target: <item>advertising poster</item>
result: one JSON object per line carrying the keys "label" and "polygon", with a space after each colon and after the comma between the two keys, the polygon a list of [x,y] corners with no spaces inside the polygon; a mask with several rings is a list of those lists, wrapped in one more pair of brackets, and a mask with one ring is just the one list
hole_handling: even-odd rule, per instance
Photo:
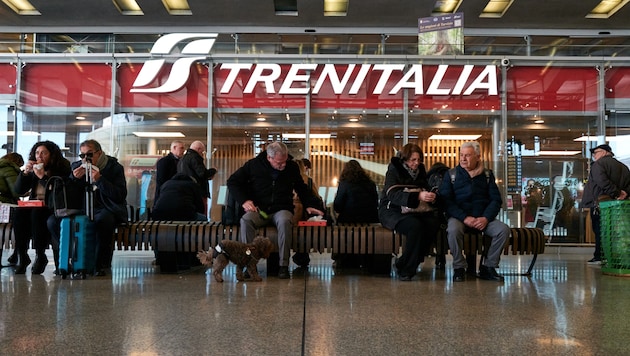
{"label": "advertising poster", "polygon": [[463,13],[455,13],[423,18],[418,19],[419,32],[418,37],[418,47],[419,55],[455,55],[464,53],[463,17]]}

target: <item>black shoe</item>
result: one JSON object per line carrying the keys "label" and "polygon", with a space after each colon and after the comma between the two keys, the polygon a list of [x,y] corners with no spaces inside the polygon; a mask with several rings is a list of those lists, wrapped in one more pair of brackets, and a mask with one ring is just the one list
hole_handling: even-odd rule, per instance
{"label": "black shoe", "polygon": [[478,277],[485,280],[503,281],[504,277],[498,274],[495,269],[494,267],[489,267],[482,265],[481,264]]}
{"label": "black shoe", "polygon": [[443,270],[445,269],[446,261],[446,257],[443,255],[438,255],[437,257],[436,255],[436,260],[435,265],[437,269]]}
{"label": "black shoe", "polygon": [[31,259],[27,256],[29,255],[25,255],[19,258],[19,262],[15,267],[15,274],[25,274],[26,269],[31,262]]}
{"label": "black shoe", "polygon": [[412,276],[404,275],[400,275],[399,278],[400,281],[410,281],[412,280]]}
{"label": "black shoe", "polygon": [[8,257],[7,261],[9,265],[16,265],[18,262],[18,254],[16,250],[15,249],[12,255]]}
{"label": "black shoe", "polygon": [[280,266],[279,269],[278,274],[278,278],[281,279],[289,279],[290,277],[289,271],[287,266]]}
{"label": "black shoe", "polygon": [[96,271],[95,270],[94,276],[98,277],[102,277],[107,275],[106,270],[104,269],[100,269]]}
{"label": "black shoe", "polygon": [[466,278],[465,277],[466,272],[464,268],[456,268],[458,269],[454,269],[453,280],[455,282],[464,282]]}
{"label": "black shoe", "polygon": [[308,267],[308,266],[310,262],[310,257],[308,253],[295,253],[292,258],[293,262],[300,267]]}
{"label": "black shoe", "polygon": [[42,274],[44,271],[48,263],[48,260],[46,256],[42,255],[41,256],[37,256],[35,262],[33,263],[32,270],[32,274]]}
{"label": "black shoe", "polygon": [[243,278],[246,279],[251,279],[251,276],[247,270],[245,270],[243,274]]}

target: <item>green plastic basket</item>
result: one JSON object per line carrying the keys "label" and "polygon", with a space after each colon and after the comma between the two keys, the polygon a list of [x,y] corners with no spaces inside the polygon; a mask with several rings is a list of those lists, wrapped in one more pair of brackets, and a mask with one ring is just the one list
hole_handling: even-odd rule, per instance
{"label": "green plastic basket", "polygon": [[624,200],[622,201],[614,200],[610,201],[600,202],[601,236],[602,251],[604,255],[604,262],[602,266],[602,272],[606,274],[630,276],[630,200]]}

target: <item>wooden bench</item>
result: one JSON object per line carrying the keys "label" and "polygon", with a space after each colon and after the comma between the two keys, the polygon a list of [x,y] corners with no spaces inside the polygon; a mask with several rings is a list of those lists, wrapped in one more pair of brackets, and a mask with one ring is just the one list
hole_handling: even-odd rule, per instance
{"label": "wooden bench", "polygon": [[[157,256],[162,272],[176,272],[183,268],[188,268],[196,263],[194,255],[199,250],[207,250],[225,239],[239,240],[238,226],[224,225],[214,222],[154,221],[138,221],[118,228],[114,238],[116,250],[146,250],[153,249],[157,251]],[[389,256],[399,253],[405,237],[383,227],[379,224],[340,224],[331,226],[295,226],[291,248],[294,252],[331,252],[352,254]],[[546,239],[541,229],[531,228],[512,228],[510,238],[504,249],[504,254],[533,255],[529,268],[523,275],[530,276],[538,254],[544,253]],[[486,242],[483,234],[467,232],[464,238],[464,252],[468,259],[469,266],[476,266],[477,255],[483,255]],[[438,254],[445,254],[448,250],[446,234],[443,230],[437,235],[436,250]],[[257,234],[268,237],[277,243],[277,232],[275,227],[262,227]],[[389,270],[389,265],[382,269]]]}

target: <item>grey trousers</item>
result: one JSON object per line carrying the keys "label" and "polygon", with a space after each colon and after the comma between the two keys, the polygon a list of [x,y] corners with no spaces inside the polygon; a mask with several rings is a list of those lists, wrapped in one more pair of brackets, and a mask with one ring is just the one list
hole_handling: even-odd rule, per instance
{"label": "grey trousers", "polygon": [[[487,256],[484,260],[483,265],[487,267],[498,267],[502,251],[510,235],[510,228],[505,224],[498,220],[494,220],[489,223],[483,232],[485,236],[491,237],[492,241]],[[452,217],[448,219],[447,236],[449,248],[453,257],[453,269],[463,268],[467,268],[467,262],[463,255],[463,238],[466,227],[464,223],[457,219]]]}
{"label": "grey trousers", "polygon": [[248,212],[244,214],[240,221],[240,241],[246,243],[251,243],[256,236],[257,229],[263,226],[272,225],[276,227],[277,231],[277,241],[279,253],[279,266],[289,266],[289,261],[293,228],[292,219],[294,214],[287,210],[282,210],[269,215],[268,219],[263,219],[258,212]]}

